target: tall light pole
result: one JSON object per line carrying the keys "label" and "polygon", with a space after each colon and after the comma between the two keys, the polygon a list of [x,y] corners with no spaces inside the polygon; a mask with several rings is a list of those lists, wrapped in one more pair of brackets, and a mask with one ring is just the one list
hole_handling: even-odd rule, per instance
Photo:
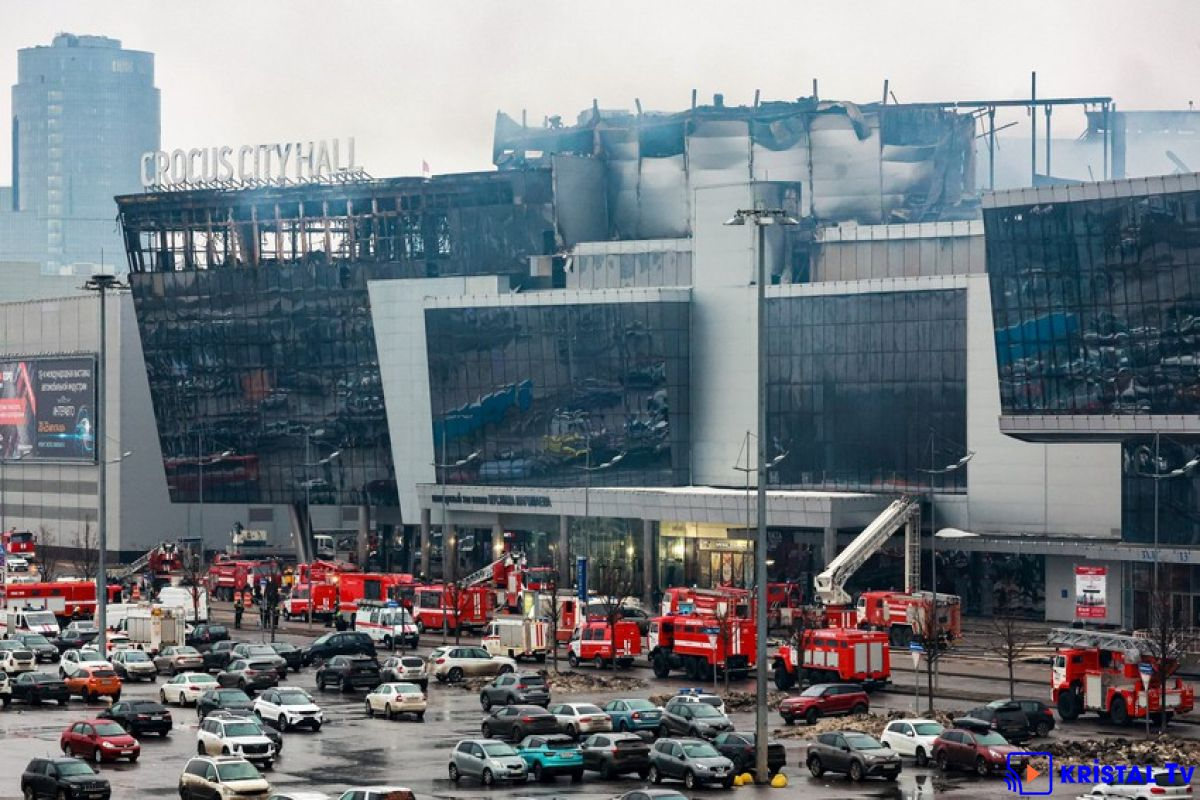
{"label": "tall light pole", "polygon": [[767,410],[766,405],[767,360],[766,349],[766,298],[765,287],[768,279],[765,254],[765,230],[767,226],[799,224],[784,209],[738,209],[725,225],[743,226],[749,221],[756,225],[757,275],[756,323],[757,343],[757,377],[756,381],[758,444],[757,491],[757,534],[755,550],[756,614],[756,671],[757,675],[755,743],[755,779],[759,784],[767,781],[768,768],[767,699],[768,695],[767,652],[767,575],[766,552],[767,546],[766,523],[767,506],[766,499],[767,458],[766,445]]}
{"label": "tall light pole", "polygon": [[96,373],[97,398],[94,431],[98,469],[97,492],[98,531],[97,590],[97,639],[100,651],[104,654],[106,647],[107,597],[107,497],[106,477],[108,462],[106,458],[107,420],[106,376],[107,372],[107,330],[106,295],[108,291],[116,292],[129,287],[112,274],[97,274],[89,278],[83,288],[90,291],[96,291],[99,299],[99,355]]}
{"label": "tall light pole", "polygon": [[[445,603],[447,590],[449,592],[451,579],[455,570],[449,570],[450,550],[449,546],[448,505],[446,496],[447,470],[465,467],[481,456],[481,450],[474,451],[464,458],[450,463],[445,462],[446,452],[446,433],[445,420],[443,420],[442,435],[442,463],[433,462],[436,474],[440,479],[443,512],[441,524],[442,532],[442,578],[443,582],[442,601],[442,642],[446,643],[448,632],[448,613]],[[454,594],[455,604],[461,603],[457,589]]]}
{"label": "tall light pole", "polygon": [[1160,528],[1160,481],[1189,476],[1192,471],[1200,464],[1200,455],[1195,455],[1182,467],[1160,474],[1160,442],[1161,434],[1156,433],[1155,438],[1153,462],[1153,471],[1149,473],[1136,473],[1141,477],[1150,477],[1154,482],[1154,500],[1153,541],[1154,563],[1152,581],[1152,593],[1157,596],[1158,588],[1159,566],[1159,556],[1158,552]]}
{"label": "tall light pole", "polygon": [[199,536],[202,542],[204,538],[204,467],[213,465],[221,462],[233,455],[234,451],[229,448],[218,455],[206,461],[203,452],[202,431],[197,431],[198,497]]}

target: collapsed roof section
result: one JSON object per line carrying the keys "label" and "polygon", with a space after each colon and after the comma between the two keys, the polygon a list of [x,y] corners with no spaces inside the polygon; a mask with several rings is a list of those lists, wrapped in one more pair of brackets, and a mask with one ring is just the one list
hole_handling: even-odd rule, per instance
{"label": "collapsed roof section", "polygon": [[[492,161],[502,170],[549,162],[554,167],[559,218],[567,240],[673,238],[690,235],[690,197],[701,186],[753,181],[799,184],[800,213],[816,222],[918,222],[976,216],[974,176],[975,117],[937,108],[874,104],[865,106],[803,98],[794,102],[768,102],[749,107],[725,107],[717,96],[715,104],[677,113],[601,111],[597,106],[580,114],[576,126],[563,126],[557,117],[534,129],[497,112]],[[563,205],[567,198],[579,198],[570,210]]]}

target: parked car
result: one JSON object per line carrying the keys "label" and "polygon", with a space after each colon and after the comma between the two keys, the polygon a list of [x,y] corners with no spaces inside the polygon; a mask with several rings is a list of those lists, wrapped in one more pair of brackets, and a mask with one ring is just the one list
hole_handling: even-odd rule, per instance
{"label": "parked car", "polygon": [[376,649],[373,641],[367,633],[350,631],[329,633],[318,638],[304,650],[303,661],[305,666],[341,655],[365,655],[374,659],[376,655]]}
{"label": "parked car", "polygon": [[202,669],[209,672],[218,671],[225,668],[231,660],[231,651],[238,642],[226,639],[214,642],[207,650],[202,652],[203,664]]}
{"label": "parked car", "polygon": [[162,648],[159,653],[153,660],[158,672],[173,676],[181,672],[204,670],[206,666],[206,659],[196,648],[186,645],[175,645]]}
{"label": "parked car", "polygon": [[667,702],[688,703],[703,703],[714,707],[724,715],[727,711],[723,699],[718,695],[709,690],[697,687],[679,689],[676,694],[670,698]]}
{"label": "parked car", "polygon": [[99,631],[97,624],[91,620],[73,620],[66,625],[62,632],[80,636],[85,638],[87,642],[93,641],[98,637]]}
{"label": "parked car", "polygon": [[[938,768],[944,772],[952,768],[970,769],[983,776],[1009,768],[1008,755],[1021,750],[1008,742],[999,733],[988,730],[968,730],[955,727],[944,731],[934,743],[933,756]],[[1024,760],[1015,759],[1012,768],[1019,774],[1023,774]]]}
{"label": "parked car", "polygon": [[159,703],[148,700],[119,701],[96,715],[101,719],[112,720],[134,735],[144,735],[148,733],[156,733],[166,737],[173,727],[173,720],[170,711]]}
{"label": "parked car", "polygon": [[573,783],[582,781],[584,769],[582,752],[572,737],[559,734],[553,734],[546,736],[527,736],[517,746],[517,751],[525,761],[528,769],[534,779],[540,782],[562,775],[570,775]]}
{"label": "parked car", "polygon": [[548,711],[555,715],[560,731],[573,738],[600,732],[609,732],[613,731],[612,720],[608,714],[594,704],[582,703],[566,703],[549,706]]}
{"label": "parked car", "polygon": [[510,744],[486,738],[481,740],[463,740],[458,743],[451,755],[448,770],[450,780],[456,784],[462,777],[471,777],[479,780],[486,786],[491,786],[498,782],[509,782],[524,783],[528,778],[527,766],[524,760]]}
{"label": "parked car", "polygon": [[685,795],[673,790],[649,787],[629,791],[617,796],[614,800],[689,800]]}
{"label": "parked car", "polygon": [[31,671],[36,668],[36,657],[33,651],[17,640],[2,640],[0,644],[0,670],[11,677],[23,672]]}
{"label": "parked car", "polygon": [[330,685],[339,686],[344,692],[356,689],[373,689],[382,682],[379,665],[371,655],[336,655],[325,661],[317,671],[315,677],[317,688],[323,691]]}
{"label": "parked car", "polygon": [[918,766],[925,766],[932,758],[934,743],[944,730],[943,726],[934,720],[915,718],[895,720],[887,724],[881,736],[881,741],[901,755],[914,757]]}
{"label": "parked car", "polygon": [[[737,774],[748,772],[755,773],[756,752],[756,733],[726,732],[718,735],[713,742],[715,748],[733,763]],[[775,742],[768,742],[767,753],[768,777],[772,777],[786,765],[786,753],[783,744]]]}
{"label": "parked car", "polygon": [[68,651],[61,656],[59,664],[59,673],[63,678],[68,677],[81,668],[89,666],[105,666],[111,669],[113,664],[95,649],[89,646],[76,650]]}
{"label": "parked car", "polygon": [[63,680],[59,677],[50,673],[40,672],[26,672],[10,680],[12,701],[18,700],[37,705],[47,700],[54,700],[60,705],[66,705],[69,699],[69,692]]}
{"label": "parked car", "polygon": [[607,780],[614,776],[634,773],[644,781],[649,773],[650,759],[650,744],[637,734],[625,732],[594,734],[584,740],[580,747],[586,769],[598,772],[601,778]]}
{"label": "parked car", "polygon": [[433,676],[440,682],[457,683],[466,677],[487,676],[516,672],[516,661],[504,656],[492,656],[483,647],[462,646],[447,648],[430,654],[430,663]]}
{"label": "parked car", "polygon": [[[319,792],[314,792],[302,790],[291,790],[290,789],[272,793],[267,800],[332,800],[329,795]],[[346,792],[338,798],[340,799],[346,797]]]}
{"label": "parked car", "polygon": [[219,685],[226,687],[236,687],[248,692],[275,687],[278,683],[278,672],[273,663],[265,661],[251,660],[240,658],[234,660],[223,670],[216,675]]}
{"label": "parked car", "polygon": [[89,666],[79,668],[71,675],[63,680],[71,696],[79,696],[86,704],[101,696],[107,696],[114,702],[118,701],[121,696],[122,684],[114,669],[102,666]]}
{"label": "parked car", "polygon": [[27,649],[33,652],[37,663],[53,663],[59,659],[60,653],[56,645],[40,633],[17,633],[12,639],[22,644]]}
{"label": "parked car", "polygon": [[413,714],[418,721],[423,721],[427,706],[426,697],[419,686],[413,683],[392,682],[379,685],[366,696],[365,703],[366,714],[371,717],[380,712],[389,720],[399,715],[409,713]]}
{"label": "parked car", "polygon": [[1024,711],[1016,703],[1003,706],[994,708],[984,706],[971,709],[962,717],[954,720],[955,727],[977,730],[992,730],[1001,734],[1008,742],[1021,743],[1033,737],[1034,731]]}
{"label": "parked car", "polygon": [[868,777],[879,776],[889,780],[896,780],[902,768],[900,755],[870,735],[861,732],[848,730],[822,733],[808,746],[806,759],[808,767],[813,776],[819,778],[826,772],[844,773],[853,781],[861,781]]}
{"label": "parked car", "polygon": [[280,680],[285,679],[288,672],[288,665],[286,659],[279,655],[270,644],[252,643],[243,642],[235,645],[230,652],[230,660],[249,660],[270,663]]}
{"label": "parked car", "polygon": [[272,727],[267,725],[260,719],[256,715],[218,709],[209,713],[206,718],[217,719],[237,719],[248,722],[255,727],[259,734],[265,736],[273,743],[277,757],[282,751],[284,742],[284,734]]}
{"label": "parked car", "polygon": [[791,724],[799,718],[811,725],[820,717],[847,714],[863,714],[869,711],[870,701],[868,696],[861,686],[854,684],[814,684],[796,696],[786,698],[779,704],[779,712],[785,724]]}
{"label": "parked car", "polygon": [[298,688],[271,688],[259,695],[254,702],[254,712],[259,718],[272,724],[279,730],[286,731],[296,727],[307,727],[315,732],[319,731],[324,721],[323,711],[306,692]]}
{"label": "parked car", "polygon": [[550,699],[550,691],[545,679],[537,673],[513,673],[500,674],[481,690],[480,697],[481,706],[486,712],[494,705],[503,705],[522,704],[547,706]]}
{"label": "parked car", "polygon": [[219,687],[216,678],[206,673],[188,672],[176,675],[160,686],[159,701],[164,704],[170,702],[180,706],[196,703],[204,692]]}
{"label": "parked car", "polygon": [[62,758],[34,758],[26,766],[21,776],[20,785],[22,795],[29,800],[50,799],[54,798],[76,800],[111,800],[111,788],[107,779],[96,773],[87,763],[75,758],[66,757]]}
{"label": "parked car", "polygon": [[648,779],[656,785],[665,779],[681,780],[689,791],[703,785],[718,785],[728,788],[732,786],[734,775],[733,763],[714,748],[711,743],[701,739],[687,738],[680,739],[662,738],[655,742],[651,749]]}
{"label": "parked car", "polygon": [[79,649],[91,643],[99,633],[94,631],[88,632],[72,629],[68,628],[61,631],[58,636],[49,640],[61,654],[69,650]]}
{"label": "parked car", "polygon": [[224,625],[207,623],[195,625],[185,636],[185,644],[192,646],[202,651],[209,649],[217,642],[226,641],[230,639],[229,629]]}
{"label": "parked car", "polygon": [[126,681],[155,680],[158,674],[157,664],[143,651],[138,649],[127,649],[114,654],[111,662],[115,671],[119,677]]}
{"label": "parked car", "polygon": [[71,724],[60,736],[60,748],[65,755],[86,758],[98,764],[104,761],[114,761],[124,758],[135,763],[140,755],[140,743],[119,724],[111,720],[99,719],[90,719]]}
{"label": "parked car", "polygon": [[1185,800],[1192,797],[1192,788],[1177,768],[1174,772],[1164,768],[1152,768],[1151,780],[1147,781],[1141,771],[1136,776],[1128,775],[1119,782],[1099,782],[1093,785],[1090,794],[1082,796],[1093,800],[1106,800],[1110,798],[1117,800]]}
{"label": "parked car", "polygon": [[232,755],[242,757],[267,769],[271,767],[276,756],[274,744],[261,732],[261,728],[249,719],[208,717],[203,720],[197,733],[197,752],[202,755]]}
{"label": "parked car", "polygon": [[289,671],[301,671],[303,664],[303,650],[295,645],[285,642],[273,642],[270,645],[277,655],[284,659]]}
{"label": "parked car", "polygon": [[988,708],[1005,710],[1015,705],[1025,714],[1030,727],[1035,735],[1039,737],[1046,737],[1056,726],[1056,722],[1053,709],[1046,703],[1039,700],[1022,698],[1013,700],[1003,699],[995,700],[987,704]]}
{"label": "parked car", "polygon": [[352,787],[341,794],[337,800],[416,800],[415,794],[411,789],[404,787],[382,786],[366,786],[364,787]]}
{"label": "parked car", "polygon": [[178,792],[180,800],[267,800],[271,790],[270,785],[249,761],[235,756],[225,756],[209,757],[199,756],[190,759],[180,777]]}
{"label": "parked car", "polygon": [[418,684],[423,692],[428,689],[428,666],[425,660],[418,656],[396,656],[390,657],[383,662],[381,670],[381,679],[386,683],[405,682]]}
{"label": "parked car", "polygon": [[481,733],[484,738],[501,738],[514,742],[519,742],[528,734],[553,734],[558,732],[557,718],[539,706],[525,705],[512,705],[494,708],[481,724]]}
{"label": "parked car", "polygon": [[673,697],[667,704],[661,719],[661,728],[663,735],[710,739],[722,732],[734,730],[734,726],[726,715],[713,706],[700,702],[680,701]]}
{"label": "parked car", "polygon": [[198,719],[203,720],[211,711],[224,710],[245,715],[253,714],[253,703],[246,693],[238,689],[219,688],[207,690],[201,694],[196,703],[196,707]]}
{"label": "parked car", "polygon": [[0,702],[4,707],[8,706],[11,700],[12,690],[12,686],[7,674],[0,670]]}
{"label": "parked car", "polygon": [[659,731],[663,709],[646,699],[630,698],[609,701],[603,708],[604,712],[610,717],[615,731],[636,731],[640,730]]}

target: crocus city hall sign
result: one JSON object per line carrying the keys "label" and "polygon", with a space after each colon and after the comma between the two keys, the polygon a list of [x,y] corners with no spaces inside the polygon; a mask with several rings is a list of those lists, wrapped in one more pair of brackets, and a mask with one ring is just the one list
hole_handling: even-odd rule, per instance
{"label": "crocus city hall sign", "polygon": [[141,181],[144,188],[231,182],[250,184],[285,184],[291,182],[309,182],[362,170],[355,160],[355,140],[351,137],[343,139],[251,145],[244,145],[236,148],[225,146],[145,152],[141,158]]}

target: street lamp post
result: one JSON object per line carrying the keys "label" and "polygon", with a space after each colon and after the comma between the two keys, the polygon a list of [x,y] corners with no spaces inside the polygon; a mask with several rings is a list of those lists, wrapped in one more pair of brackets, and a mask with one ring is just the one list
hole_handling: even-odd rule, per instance
{"label": "street lamp post", "polygon": [[756,303],[757,375],[756,384],[758,440],[757,497],[757,532],[755,554],[755,573],[757,609],[756,618],[756,668],[757,678],[756,705],[755,780],[759,783],[767,782],[768,766],[767,699],[768,695],[767,656],[767,575],[766,552],[767,547],[766,520],[767,509],[766,494],[767,455],[766,444],[766,384],[767,378],[766,335],[766,298],[765,287],[768,279],[765,254],[765,226],[800,224],[783,209],[751,209],[740,209],[724,224],[738,226],[745,225],[749,221],[756,225],[757,272],[756,276],[757,290]]}
{"label": "street lamp post", "polygon": [[1181,467],[1164,473],[1160,473],[1160,442],[1161,434],[1156,433],[1155,438],[1153,462],[1153,471],[1149,473],[1138,473],[1140,477],[1149,477],[1154,481],[1153,534],[1153,542],[1154,562],[1152,580],[1152,592],[1156,597],[1158,590],[1159,566],[1159,556],[1158,552],[1160,532],[1160,481],[1189,476],[1192,471],[1200,464],[1200,455],[1196,455]]}
{"label": "street lamp post", "polygon": [[[453,417],[448,417],[443,420],[442,431],[442,461],[433,463],[441,488],[442,508],[443,512],[441,521],[442,535],[442,578],[443,582],[442,599],[442,642],[446,643],[448,634],[448,613],[445,601],[447,592],[450,588],[450,581],[455,570],[449,570],[450,550],[449,546],[448,505],[446,496],[447,470],[465,467],[481,456],[481,450],[474,451],[464,458],[451,463],[446,462],[447,448],[446,420]],[[454,600],[456,606],[461,603],[459,592],[455,589]]]}
{"label": "street lamp post", "polygon": [[204,467],[220,463],[234,454],[234,450],[226,450],[205,462],[203,451],[202,431],[197,431],[197,438],[198,495],[199,538],[203,541],[204,535]]}

